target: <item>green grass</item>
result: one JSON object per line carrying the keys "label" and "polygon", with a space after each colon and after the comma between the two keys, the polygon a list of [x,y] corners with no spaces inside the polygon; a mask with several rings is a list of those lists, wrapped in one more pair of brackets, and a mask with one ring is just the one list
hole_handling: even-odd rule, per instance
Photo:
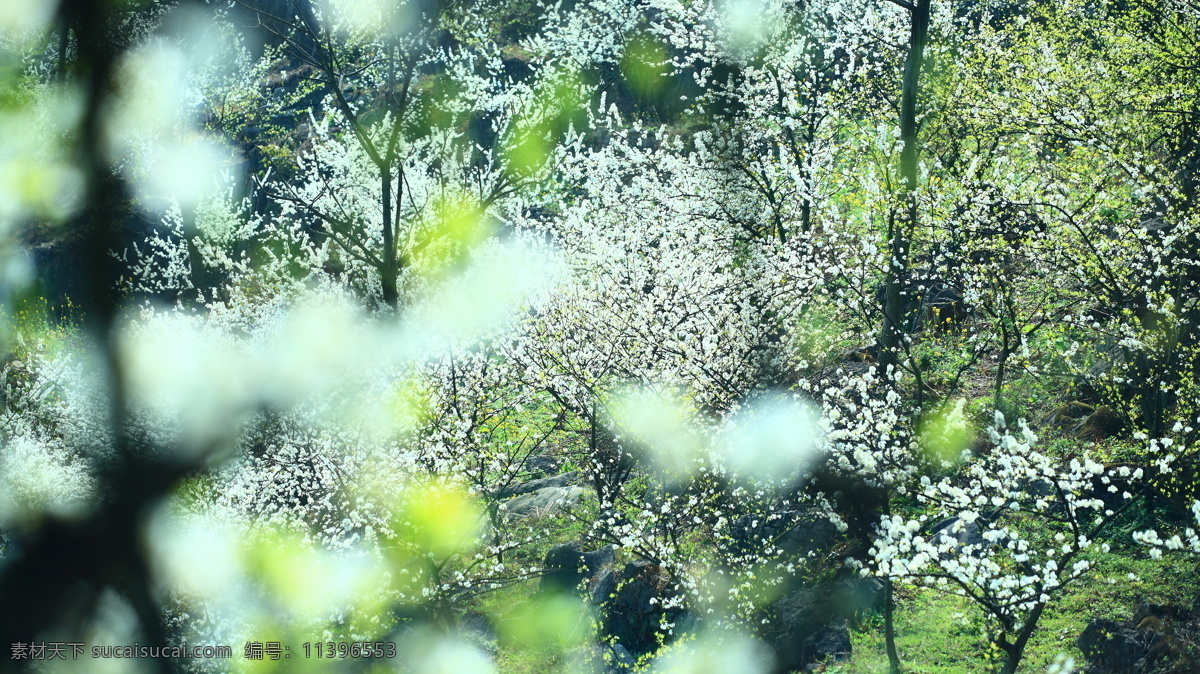
{"label": "green grass", "polygon": [[76,326],[80,319],[78,309],[68,300],[60,307],[52,307],[49,301],[39,295],[17,299],[11,307],[0,306],[0,357],[10,351],[10,355],[16,359],[27,360],[41,354],[56,353],[68,347],[79,347],[81,336]]}
{"label": "green grass", "polygon": [[496,659],[497,671],[514,674],[545,674],[579,672],[578,660],[587,644],[595,637],[595,616],[581,599],[538,595],[538,581],[534,579],[489,594],[480,601],[480,610],[499,621],[500,646]]}
{"label": "green grass", "polygon": [[[989,666],[984,657],[987,645],[980,616],[968,600],[924,588],[897,588],[897,649],[906,671],[924,674],[944,674],[987,671]],[[863,674],[889,671],[885,648],[882,616],[873,616],[859,624],[852,632],[853,656],[849,662],[825,670],[841,674]]]}
{"label": "green grass", "polygon": [[[1023,658],[1020,672],[1044,672],[1061,653],[1073,658],[1079,667],[1085,662],[1074,641],[1091,620],[1102,617],[1120,621],[1131,619],[1135,608],[1141,602],[1168,603],[1190,607],[1200,587],[1200,563],[1188,557],[1169,557],[1155,561],[1131,553],[1119,554],[1115,552],[1102,556],[1094,572],[1072,586],[1044,614]],[[995,671],[987,658],[988,644],[981,614],[968,600],[926,588],[898,588],[897,645],[904,671],[916,674],[942,674]],[[831,674],[870,674],[889,671],[884,644],[882,618],[876,616],[862,622],[852,631],[853,656],[850,662],[826,669]]]}

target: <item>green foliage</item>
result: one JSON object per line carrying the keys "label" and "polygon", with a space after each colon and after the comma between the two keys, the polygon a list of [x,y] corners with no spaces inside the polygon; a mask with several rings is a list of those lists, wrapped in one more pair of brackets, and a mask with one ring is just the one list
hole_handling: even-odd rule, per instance
{"label": "green foliage", "polygon": [[663,88],[667,71],[666,64],[668,56],[661,42],[648,33],[639,33],[627,41],[620,67],[625,78],[638,96],[649,97],[654,95]]}
{"label": "green foliage", "polygon": [[[1074,641],[1092,619],[1128,620],[1135,605],[1144,602],[1190,606],[1197,584],[1196,561],[1178,558],[1153,561],[1115,552],[1104,556],[1097,570],[1095,582],[1076,585],[1043,617],[1043,627],[1031,642],[1021,671],[1042,672],[1064,652],[1078,664],[1085,661]],[[994,663],[988,656],[987,626],[973,605],[962,598],[925,589],[912,589],[901,594],[899,600],[897,642],[906,670],[915,674],[954,674],[965,671],[987,671]],[[854,655],[851,663],[829,667],[826,671],[841,674],[874,674],[887,671],[887,660],[883,645],[880,618],[873,618],[857,626],[853,632]],[[1137,579],[1131,582],[1130,573]]]}
{"label": "green foliage", "polygon": [[[200,531],[205,559],[239,571],[214,579],[187,557],[200,543],[185,541],[163,563],[187,591],[216,590],[264,640],[435,638],[423,630],[477,610],[498,623],[498,667],[511,672],[575,671],[580,650],[597,641],[597,609],[572,596],[540,596],[537,568],[556,542],[620,543],[617,564],[651,558],[687,591],[688,608],[752,631],[788,587],[831,581],[879,537],[879,510],[921,522],[937,509],[915,495],[921,477],[966,483],[971,454],[993,458],[1004,450],[984,434],[997,415],[1030,421],[1051,458],[1149,470],[1159,457],[1147,439],[1194,457],[1200,398],[1195,223],[1195,8],[1146,0],[1104,5],[1078,0],[1005,9],[995,16],[957,7],[937,20],[919,99],[921,156],[914,222],[902,224],[896,114],[904,49],[877,15],[845,36],[842,7],[739,5],[733,43],[769,35],[773,43],[726,50],[723,19],[695,1],[653,8],[676,17],[622,16],[629,3],[454,2],[405,35],[330,30],[251,59],[231,30],[222,44],[237,57],[196,77],[201,123],[177,133],[220,136],[245,151],[261,213],[230,213],[246,237],[214,236],[193,206],[180,210],[173,240],[138,241],[191,281],[200,297],[174,313],[258,357],[232,376],[221,352],[182,355],[180,371],[195,380],[177,416],[216,408],[226,452],[182,456],[166,512],[236,514],[237,532]],[[72,73],[52,73],[57,41],[49,30],[26,43],[0,34],[0,246],[45,244],[77,213],[95,214],[80,186],[154,178],[146,160],[107,148],[80,168],[80,92],[64,93]],[[1053,599],[1023,660],[1030,672],[1050,666],[1093,617],[1124,617],[1136,601],[1189,602],[1200,584],[1195,559],[1145,560],[1132,533],[1177,524],[1197,491],[1190,465],[1137,485],[1139,500],[1099,534],[1106,548],[1092,577]],[[710,446],[724,424],[766,388],[793,389],[819,401],[858,396],[829,434],[851,445],[847,482],[770,484],[744,480]],[[480,256],[530,232],[568,251],[573,295],[549,288],[482,340],[447,328],[451,347],[411,356],[408,309],[463,278]],[[964,598],[900,586],[896,630],[903,663],[910,672],[986,671],[998,665],[998,624]],[[0,311],[2,366],[27,361],[12,378],[23,385],[29,363],[63,352],[119,364],[125,353],[86,343],[76,326],[97,306],[54,310],[32,289]],[[858,518],[813,557],[735,549],[732,520],[829,507]],[[533,475],[522,463],[536,451],[584,473],[589,495],[573,509],[533,520],[504,515],[507,490]],[[269,346],[308,285],[348,295],[370,317],[339,333],[336,312],[321,315],[306,357],[279,367]],[[903,275],[906,302],[899,379],[873,388],[861,376],[879,362],[880,287]],[[41,402],[66,416],[29,425],[37,440],[102,444],[94,427],[67,433],[73,388],[55,379]],[[856,624],[854,660],[824,670],[851,673],[885,669],[881,616]],[[256,379],[321,370],[323,358],[350,366],[329,387],[261,394]],[[471,284],[426,315],[459,327],[501,303]],[[594,29],[588,53],[549,53],[536,37],[551,21],[582,18],[557,37]],[[1074,403],[1121,423],[1092,436],[1048,417]],[[1013,508],[1011,528],[1038,545],[1065,519]],[[891,472],[852,471],[911,439],[911,461]],[[672,399],[605,397],[615,382],[662,385]],[[175,416],[136,440],[186,448]],[[887,493],[883,504],[846,503],[849,482]],[[220,271],[201,269],[199,245],[238,258]],[[130,306],[129,325],[153,332],[156,307]],[[590,493],[605,471],[617,476],[608,495]],[[95,94],[118,97],[131,83],[119,81]],[[453,362],[485,353],[472,373]],[[891,257],[902,249],[906,268],[893,275]],[[137,0],[121,9],[157,10],[157,3]],[[355,348],[388,355],[355,362]],[[672,33],[692,19],[695,39]],[[1020,573],[1019,563],[1003,557],[1001,572]],[[289,426],[271,415],[310,415]],[[283,671],[266,661],[244,671]],[[179,339],[202,352],[200,336]]]}
{"label": "green foliage", "polygon": [[67,297],[60,307],[52,307],[49,300],[37,294],[27,294],[17,298],[10,310],[0,307],[0,346],[5,346],[13,358],[20,360],[30,360],[36,357],[58,354],[80,346],[82,342],[78,326],[80,321],[79,308]]}

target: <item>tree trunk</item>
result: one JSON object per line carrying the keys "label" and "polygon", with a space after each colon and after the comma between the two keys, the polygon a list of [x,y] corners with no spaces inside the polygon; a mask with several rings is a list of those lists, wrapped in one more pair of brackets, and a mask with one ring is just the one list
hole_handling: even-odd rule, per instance
{"label": "tree trunk", "polygon": [[[899,674],[901,665],[895,641],[894,610],[894,586],[892,578],[888,577],[884,581],[885,585],[884,610],[885,645],[889,663],[889,674]],[[891,518],[890,489],[885,494],[883,505],[883,518]]]}
{"label": "tree trunk", "polygon": [[381,171],[383,246],[381,253],[382,266],[380,270],[382,297],[385,305],[395,310],[398,306],[398,268],[394,238],[392,213],[391,175],[390,166],[384,166]]}
{"label": "tree trunk", "polygon": [[885,583],[885,605],[884,609],[885,629],[885,642],[889,665],[889,674],[898,674],[900,670],[900,661],[895,641],[893,582],[891,578],[886,578]]}
{"label": "tree trunk", "polygon": [[902,213],[900,218],[889,218],[890,255],[884,288],[883,317],[879,340],[879,362],[884,372],[899,365],[898,351],[903,337],[903,315],[906,298],[905,291],[911,241],[918,219],[917,197],[919,153],[916,112],[920,83],[920,75],[928,33],[931,0],[915,0],[911,8],[910,38],[903,75],[900,126],[902,146],[900,168],[902,182],[897,196]]}
{"label": "tree trunk", "polygon": [[1039,604],[1033,610],[1022,626],[1016,641],[1009,648],[1005,649],[1005,658],[1001,670],[1001,674],[1016,674],[1024,649],[1036,627],[1046,604]]}
{"label": "tree trunk", "polygon": [[997,359],[997,367],[994,381],[993,408],[997,410],[1001,409],[1003,394],[1003,387],[1005,382],[1007,361],[1011,355],[1012,351],[1008,329],[1001,320],[1002,325],[1001,329],[1002,335],[1002,347]]}

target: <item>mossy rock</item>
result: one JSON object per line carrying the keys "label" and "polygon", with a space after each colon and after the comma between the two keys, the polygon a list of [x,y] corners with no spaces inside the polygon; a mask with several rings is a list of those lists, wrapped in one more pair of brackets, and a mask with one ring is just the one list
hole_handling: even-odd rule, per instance
{"label": "mossy rock", "polygon": [[1124,429],[1124,419],[1114,410],[1110,406],[1101,405],[1091,414],[1073,428],[1072,433],[1082,439],[1095,441],[1116,435]]}
{"label": "mossy rock", "polygon": [[1090,417],[1096,410],[1095,406],[1077,401],[1070,401],[1057,406],[1042,418],[1041,425],[1050,427],[1069,428],[1077,426],[1080,420]]}

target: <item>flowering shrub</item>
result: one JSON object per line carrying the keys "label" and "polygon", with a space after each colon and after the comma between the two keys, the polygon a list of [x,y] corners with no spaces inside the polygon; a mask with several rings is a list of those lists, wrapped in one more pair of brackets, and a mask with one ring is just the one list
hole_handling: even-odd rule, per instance
{"label": "flowering shrub", "polygon": [[[664,670],[805,668],[845,654],[841,619],[881,610],[890,667],[899,670],[895,594],[921,585],[962,595],[982,614],[1001,671],[1015,672],[1045,616],[1123,543],[1113,537],[1133,520],[1149,553],[1200,549],[1194,529],[1168,534],[1154,503],[1195,502],[1189,474],[1198,405],[1195,71],[1190,62],[1195,7],[1149,0],[1105,9],[1074,2],[1019,8],[910,0],[794,3],[591,0],[572,3],[239,2],[208,15],[156,1],[118,9],[87,0],[22,1],[0,13],[0,298],[5,309],[32,292],[31,266],[82,304],[65,344],[52,347],[7,324],[0,336],[0,555],[0,641],[23,642],[128,613],[128,631],[103,638],[198,644],[276,634],[290,641],[388,641],[418,668],[485,671],[515,653],[550,651],[547,659],[573,668],[600,659]],[[881,581],[883,598],[860,612],[816,609],[849,567]],[[608,569],[543,569],[550,546],[567,540]],[[588,598],[531,590],[546,571],[579,578]],[[86,580],[67,597],[61,576]]]}

